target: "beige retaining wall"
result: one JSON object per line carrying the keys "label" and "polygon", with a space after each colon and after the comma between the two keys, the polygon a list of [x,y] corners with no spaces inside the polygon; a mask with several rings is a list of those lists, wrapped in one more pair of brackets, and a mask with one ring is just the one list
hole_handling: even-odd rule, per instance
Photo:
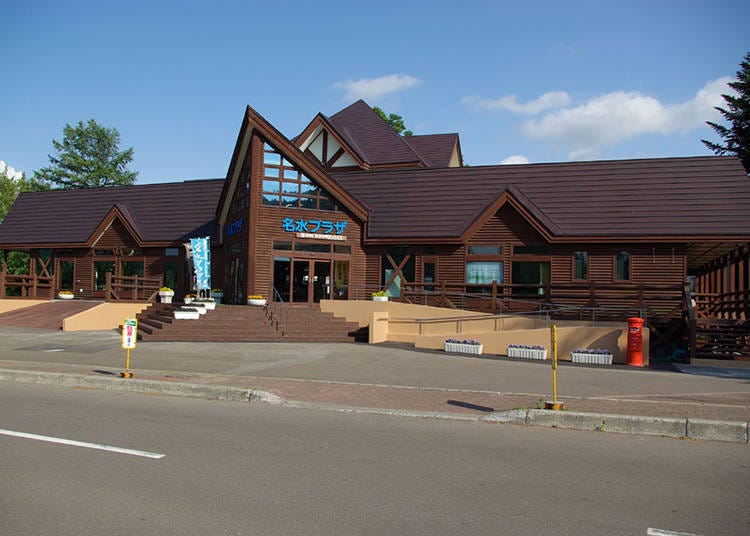
{"label": "beige retaining wall", "polygon": [[78,331],[107,330],[116,329],[121,326],[124,318],[133,318],[140,312],[148,307],[150,303],[103,303],[92,308],[69,317],[63,320],[63,331]]}
{"label": "beige retaining wall", "polygon": [[[484,354],[506,355],[508,344],[541,345],[551,350],[551,332],[546,320],[522,316],[494,318],[489,314],[390,302],[350,301],[322,301],[321,309],[370,328],[370,343],[389,342],[412,343],[418,348],[442,349],[446,338],[476,339],[484,345]],[[577,348],[605,348],[612,351],[614,363],[625,363],[627,352],[627,322],[602,322],[556,321],[558,340],[558,360],[570,360],[570,352]],[[643,352],[644,364],[648,364],[650,333],[645,327],[643,333]],[[435,319],[419,324],[414,319]],[[452,319],[441,322],[441,318]]]}
{"label": "beige retaining wall", "polygon": [[24,308],[49,302],[49,300],[40,300],[18,299],[2,299],[0,302],[0,314]]}

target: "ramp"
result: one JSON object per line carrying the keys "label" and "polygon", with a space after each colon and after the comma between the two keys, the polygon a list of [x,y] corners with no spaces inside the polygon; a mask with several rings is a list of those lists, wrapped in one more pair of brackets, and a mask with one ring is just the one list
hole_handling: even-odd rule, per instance
{"label": "ramp", "polygon": [[15,310],[0,314],[0,326],[7,326],[26,327],[53,330],[62,330],[63,319],[99,305],[101,301],[67,300],[56,300]]}

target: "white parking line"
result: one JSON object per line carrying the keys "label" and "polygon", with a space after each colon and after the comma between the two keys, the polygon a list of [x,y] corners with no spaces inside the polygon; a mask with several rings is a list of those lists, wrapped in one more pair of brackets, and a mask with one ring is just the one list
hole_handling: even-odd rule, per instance
{"label": "white parking line", "polygon": [[53,443],[95,449],[148,458],[157,459],[164,458],[164,454],[149,452],[99,444],[46,436],[8,430],[0,429],[0,435],[4,435]]}
{"label": "white parking line", "polygon": [[699,536],[701,535],[690,533],[673,531],[655,528],[648,528],[647,532],[647,536]]}

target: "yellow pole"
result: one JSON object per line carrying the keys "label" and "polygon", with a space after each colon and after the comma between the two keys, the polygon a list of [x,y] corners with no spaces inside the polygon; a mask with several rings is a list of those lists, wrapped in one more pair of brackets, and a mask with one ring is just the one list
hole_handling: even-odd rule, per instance
{"label": "yellow pole", "polygon": [[127,351],[126,358],[126,372],[129,372],[130,368],[130,348],[129,348],[125,351]]}
{"label": "yellow pole", "polygon": [[557,329],[555,324],[551,324],[551,345],[552,357],[551,361],[553,374],[553,400],[545,402],[545,409],[549,409],[556,410],[565,409],[565,404],[557,401],[557,374],[558,360],[557,337]]}
{"label": "yellow pole", "polygon": [[556,376],[557,366],[557,357],[558,359],[557,351],[557,338],[556,325],[552,324],[551,330],[552,342],[552,349],[553,359],[552,363],[553,375],[553,403],[557,404],[557,380]]}

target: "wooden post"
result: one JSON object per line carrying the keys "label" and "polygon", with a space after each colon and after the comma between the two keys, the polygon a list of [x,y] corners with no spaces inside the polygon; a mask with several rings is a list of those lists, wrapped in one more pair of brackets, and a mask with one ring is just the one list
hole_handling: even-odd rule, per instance
{"label": "wooden post", "polygon": [[497,308],[497,281],[493,279],[492,284],[492,290],[491,288],[492,296],[491,309],[494,313],[495,312]]}
{"label": "wooden post", "polygon": [[134,284],[132,293],[131,297],[131,301],[135,302],[138,298],[138,277],[136,273],[134,276]]}
{"label": "wooden post", "polygon": [[112,273],[108,271],[108,272],[105,273],[105,301],[107,302],[111,301],[112,283]]}
{"label": "wooden post", "polygon": [[1,265],[0,270],[0,299],[4,299],[6,296],[6,283],[7,265],[3,259],[2,267]]}

